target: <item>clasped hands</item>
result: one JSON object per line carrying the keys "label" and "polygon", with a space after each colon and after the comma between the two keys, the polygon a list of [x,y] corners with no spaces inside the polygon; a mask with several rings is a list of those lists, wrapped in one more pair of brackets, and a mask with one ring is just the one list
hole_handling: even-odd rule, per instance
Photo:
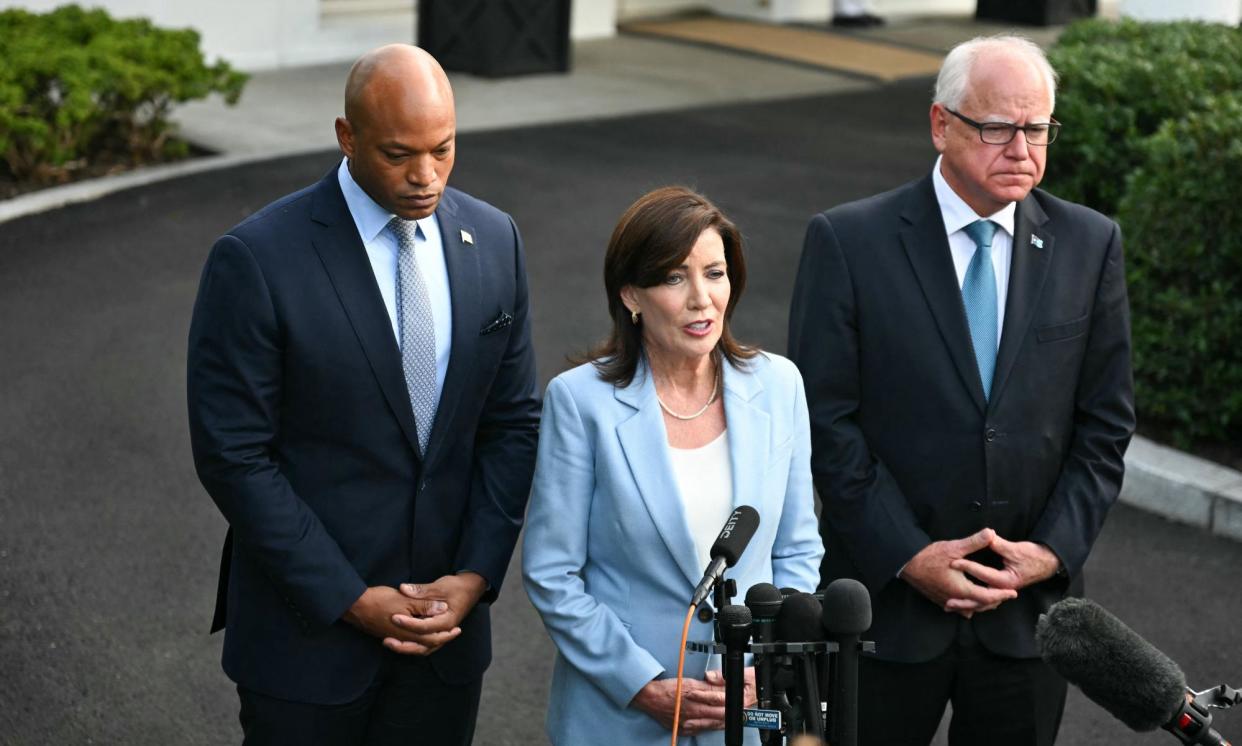
{"label": "clasped hands", "polygon": [[[679,734],[687,736],[724,728],[725,710],[725,681],[721,670],[708,670],[704,680],[683,679],[682,702],[680,711]],[[650,680],[634,697],[630,705],[648,714],[671,732],[676,695],[676,678]],[[750,707],[757,703],[754,667],[747,667],[744,671],[744,706]]]}
{"label": "clasped hands", "polygon": [[[957,613],[969,619],[973,614],[996,609],[1002,602],[1015,598],[1020,589],[1052,577],[1059,567],[1059,558],[1043,544],[1026,541],[1011,542],[999,536],[993,529],[986,528],[963,539],[933,542],[913,557],[901,571],[900,577],[947,612]],[[997,569],[966,558],[970,555],[984,549],[990,549],[1002,559],[1002,567]]]}
{"label": "clasped hands", "polygon": [[370,635],[382,639],[383,645],[394,652],[411,655],[429,655],[461,634],[460,623],[479,601],[488,585],[478,573],[464,572],[459,574],[444,576],[429,584],[402,583],[398,588],[383,586],[368,587],[342,618]]}

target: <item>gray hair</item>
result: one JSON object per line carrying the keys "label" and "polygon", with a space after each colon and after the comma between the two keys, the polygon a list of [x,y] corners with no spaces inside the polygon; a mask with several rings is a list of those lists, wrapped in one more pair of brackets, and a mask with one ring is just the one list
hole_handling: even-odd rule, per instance
{"label": "gray hair", "polygon": [[936,82],[933,101],[954,110],[959,110],[970,89],[970,78],[973,66],[980,54],[987,51],[1004,51],[1013,52],[1028,59],[1042,74],[1047,84],[1051,106],[1055,107],[1057,76],[1040,47],[1029,39],[1018,35],[1003,34],[986,37],[977,37],[957,45],[948,54],[942,64]]}

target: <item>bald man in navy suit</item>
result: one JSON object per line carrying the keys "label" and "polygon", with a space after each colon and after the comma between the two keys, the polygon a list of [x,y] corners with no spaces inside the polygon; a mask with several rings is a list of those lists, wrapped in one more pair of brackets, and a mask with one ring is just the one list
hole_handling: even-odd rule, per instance
{"label": "bald man in navy suit", "polygon": [[229,523],[213,629],[225,628],[223,667],[238,687],[245,744],[468,744],[472,739],[483,673],[491,658],[489,605],[497,596],[519,531],[533,471],[539,413],[522,243],[510,216],[446,185],[455,157],[456,118],[449,82],[436,61],[416,47],[392,45],[363,56],[351,71],[336,135],[345,158],[319,182],[260,210],[216,241],[204,270],[189,337],[188,392],[192,445],[199,477]]}

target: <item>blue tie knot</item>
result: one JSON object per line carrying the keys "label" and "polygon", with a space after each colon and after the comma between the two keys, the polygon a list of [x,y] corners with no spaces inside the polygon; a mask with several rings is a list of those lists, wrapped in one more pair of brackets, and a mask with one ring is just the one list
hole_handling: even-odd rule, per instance
{"label": "blue tie knot", "polygon": [[413,246],[417,239],[423,239],[421,225],[415,220],[407,220],[397,217],[390,219],[388,226],[398,240],[399,246]]}
{"label": "blue tie knot", "polygon": [[977,247],[986,251],[991,249],[994,236],[998,228],[998,224],[990,220],[978,220],[964,227],[964,230],[967,234],[975,243]]}

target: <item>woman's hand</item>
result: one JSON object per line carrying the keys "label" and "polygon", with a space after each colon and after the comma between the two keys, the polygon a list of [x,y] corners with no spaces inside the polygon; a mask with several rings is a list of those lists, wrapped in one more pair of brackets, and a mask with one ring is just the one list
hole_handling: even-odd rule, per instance
{"label": "woman's hand", "polygon": [[[723,683],[716,685],[701,680],[683,679],[679,734],[692,735],[707,731],[724,729],[725,695]],[[675,678],[652,680],[636,694],[630,705],[646,713],[671,732],[672,726],[677,682]]]}
{"label": "woman's hand", "polygon": [[[747,708],[754,707],[758,701],[754,667],[746,667],[744,671],[744,683],[743,706]],[[724,689],[725,683],[723,672],[717,668],[706,672],[706,679],[707,683]]]}

